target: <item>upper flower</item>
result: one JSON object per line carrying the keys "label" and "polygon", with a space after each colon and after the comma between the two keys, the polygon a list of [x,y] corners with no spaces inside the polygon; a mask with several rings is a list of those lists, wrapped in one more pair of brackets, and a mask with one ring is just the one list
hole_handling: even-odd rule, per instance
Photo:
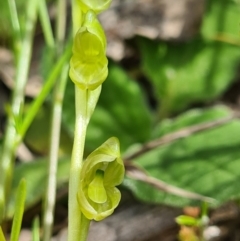
{"label": "upper flower", "polygon": [[122,181],[124,176],[124,167],[122,159],[120,157],[119,143],[118,138],[112,137],[89,155],[83,165],[81,173],[81,178],[80,189],[78,193],[78,199],[81,210],[84,215],[89,219],[93,219],[99,221],[112,214],[112,213],[117,206],[120,200],[121,196],[120,192],[115,186],[119,185]]}
{"label": "upper flower", "polygon": [[80,5],[83,12],[86,12],[90,9],[97,13],[99,13],[107,9],[110,5],[112,0],[80,0]]}
{"label": "upper flower", "polygon": [[88,11],[85,17],[85,20],[82,26],[77,33],[74,39],[73,50],[73,55],[70,62],[70,77],[74,83],[82,89],[88,89],[93,90],[97,88],[106,78],[108,74],[108,70],[107,65],[108,65],[108,61],[106,57],[106,38],[103,30],[93,11]]}

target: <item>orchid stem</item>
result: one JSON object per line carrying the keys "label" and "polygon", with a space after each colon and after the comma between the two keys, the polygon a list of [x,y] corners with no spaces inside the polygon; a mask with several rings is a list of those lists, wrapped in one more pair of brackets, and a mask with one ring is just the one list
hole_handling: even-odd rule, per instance
{"label": "orchid stem", "polygon": [[88,122],[86,117],[87,111],[87,90],[83,90],[75,86],[75,98],[76,112],[74,141],[72,154],[70,170],[69,187],[69,218],[68,237],[68,241],[75,241],[77,237],[81,237],[81,211],[77,199],[77,195],[80,184],[81,166],[82,168],[83,155],[85,139],[87,127]]}

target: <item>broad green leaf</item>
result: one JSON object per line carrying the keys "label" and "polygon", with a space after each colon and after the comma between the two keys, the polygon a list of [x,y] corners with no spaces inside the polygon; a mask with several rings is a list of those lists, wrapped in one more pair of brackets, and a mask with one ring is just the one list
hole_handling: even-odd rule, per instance
{"label": "broad green leaf", "polygon": [[[18,185],[21,179],[23,178],[26,180],[27,188],[27,193],[26,200],[25,204],[26,208],[29,208],[43,197],[45,193],[47,182],[47,174],[48,162],[44,159],[40,159],[33,162],[25,163],[20,164],[22,165],[17,165],[14,171],[13,177],[13,181],[11,193],[11,198],[7,210],[7,218],[11,218],[14,212],[15,197]],[[58,185],[60,185],[67,182],[68,180],[70,164],[70,158],[59,160],[58,165],[58,172],[57,179]]]}
{"label": "broad green leaf", "polygon": [[238,0],[226,0],[222,1],[216,0],[209,0],[207,1],[206,2],[206,11],[204,16],[202,25],[201,30],[202,35],[207,38],[214,38],[218,35],[221,34],[225,34],[226,38],[225,40],[231,40],[231,38],[237,38],[239,42],[240,38],[239,34],[240,28],[239,22],[240,8],[240,4]]}
{"label": "broad green leaf", "polygon": [[[24,140],[30,149],[37,153],[45,155],[49,153],[50,139],[50,131],[51,119],[52,113],[51,106],[47,104],[46,104],[42,106],[37,115],[31,124],[25,136]],[[66,130],[62,127],[61,130],[59,153],[61,155],[71,154],[72,148],[72,139],[68,134]],[[27,112],[27,107],[26,110]]]}
{"label": "broad green leaf", "polygon": [[169,114],[178,112],[183,110],[191,104],[208,102],[218,97],[222,94],[234,79],[235,72],[240,60],[240,48],[236,46],[221,42],[209,41],[202,39],[198,39],[185,43],[172,43],[154,42],[144,39],[140,39],[139,44],[142,55],[142,66],[144,73],[148,76],[154,87],[156,99],[160,102],[159,108],[161,117],[168,116]]}
{"label": "broad green leaf", "polygon": [[[134,160],[140,165],[147,170],[149,174],[172,185],[216,199],[218,204],[234,199],[240,198],[239,182],[240,180],[240,137],[239,133],[240,127],[240,120],[235,120],[227,124],[201,132],[184,139],[179,140],[173,143],[151,151]],[[172,121],[166,120],[157,128],[156,132],[160,135],[191,125],[197,124],[203,122],[215,120],[229,115],[230,111],[223,107],[215,107],[215,108],[204,110],[194,110],[183,114],[179,117]],[[144,201],[162,203],[175,206],[192,205],[197,203],[194,201],[169,194],[155,189],[147,184],[127,178],[124,182],[125,186],[131,189],[136,196]]]}
{"label": "broad green leaf", "polygon": [[217,106],[213,108],[199,109],[194,109],[190,110],[184,114],[180,115],[175,119],[166,119],[163,121],[157,124],[153,130],[153,138],[157,138],[164,135],[178,130],[185,127],[199,124],[203,123],[207,121],[213,121],[225,116],[229,113],[229,109],[227,107],[221,106]]}
{"label": "broad green leaf", "polygon": [[[119,138],[121,145],[121,150],[123,151],[132,144],[145,141],[149,138],[151,129],[151,116],[145,102],[143,94],[139,86],[125,74],[123,70],[115,65],[111,64],[109,68],[109,75],[102,87],[102,92],[100,95],[99,101],[91,118],[87,133],[86,142],[86,153],[89,153],[111,136],[115,136]],[[74,95],[73,83],[68,83],[63,109],[63,120],[64,126],[73,137],[74,130],[75,119],[74,109],[75,104]]]}
{"label": "broad green leaf", "polygon": [[[2,1],[1,4],[0,25],[0,28],[1,40],[5,40],[9,38],[7,37],[13,37],[10,35],[13,35],[11,25],[10,15],[9,11],[8,2],[6,1]],[[3,37],[4,35],[4,39]]]}
{"label": "broad green leaf", "polygon": [[0,227],[0,241],[6,241],[6,240],[3,233],[1,226]]}

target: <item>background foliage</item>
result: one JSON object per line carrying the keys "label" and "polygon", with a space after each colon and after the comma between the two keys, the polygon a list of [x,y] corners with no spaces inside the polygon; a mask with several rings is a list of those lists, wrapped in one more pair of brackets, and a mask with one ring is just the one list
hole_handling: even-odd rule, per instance
{"label": "background foliage", "polygon": [[[207,5],[199,33],[195,38],[182,43],[176,42],[156,41],[136,36],[133,41],[140,56],[141,62],[137,69],[146,79],[154,93],[149,93],[137,76],[132,75],[118,63],[110,61],[108,78],[104,84],[102,92],[88,129],[85,156],[111,136],[117,136],[120,140],[123,155],[146,142],[189,126],[215,120],[232,114],[232,109],[221,101],[222,96],[236,82],[240,59],[239,18],[239,2],[231,0],[220,1],[216,0],[208,0]],[[237,119],[222,126],[199,133],[148,152],[132,161],[145,169],[149,175],[181,188],[214,198],[217,205],[221,204],[231,199],[239,199],[240,193],[238,184],[240,177],[239,167],[240,163],[240,138],[238,134],[240,127],[240,121]],[[52,100],[49,96],[29,130],[24,141],[34,153],[41,157],[30,163],[19,163],[15,169],[13,187],[13,194],[20,179],[26,177],[28,185],[27,204],[28,208],[40,200],[44,192],[49,135],[48,130],[51,116],[49,112]],[[68,171],[74,127],[74,96],[73,85],[69,80],[66,91],[64,102],[62,122],[62,132],[58,178],[59,186],[67,183]],[[145,183],[126,177],[123,186],[131,190],[136,197],[147,202],[162,203],[175,206],[182,206],[196,203],[191,200],[160,191]],[[50,69],[46,63],[51,63],[52,58],[45,49],[41,54],[40,63],[44,77],[46,69]],[[11,40],[11,32],[3,25],[4,21],[0,21],[0,31]],[[13,213],[12,201],[9,206],[9,217]],[[7,13],[3,12],[0,19],[7,19]],[[150,99],[154,100],[155,105],[150,104]]]}

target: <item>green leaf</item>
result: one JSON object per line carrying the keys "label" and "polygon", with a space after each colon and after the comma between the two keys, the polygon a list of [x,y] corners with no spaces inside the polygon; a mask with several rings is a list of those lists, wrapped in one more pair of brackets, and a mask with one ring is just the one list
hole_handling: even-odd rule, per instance
{"label": "green leaf", "polygon": [[208,0],[206,3],[206,11],[204,16],[202,25],[201,30],[202,35],[207,38],[212,38],[217,36],[215,35],[222,33],[226,34],[229,38],[233,37],[238,39],[239,42],[239,33],[240,29],[239,22],[240,8],[239,1],[237,0],[226,0],[222,1],[216,0]]}
{"label": "green leaf", "polygon": [[8,3],[7,1],[2,1],[1,6],[0,22],[0,26],[1,40],[5,40],[13,36],[13,32],[11,22]]}
{"label": "green leaf", "polygon": [[22,219],[24,211],[24,207],[26,195],[26,180],[23,178],[20,182],[17,188],[17,190],[14,214],[13,222],[11,231],[11,235],[10,240],[12,241],[16,241],[19,239],[19,235],[22,223]]}
{"label": "green leaf", "polygon": [[212,42],[201,39],[197,39],[187,43],[172,43],[154,42],[144,39],[140,39],[139,44],[143,59],[142,66],[144,73],[148,76],[154,87],[156,99],[160,102],[160,116],[163,117],[183,110],[191,104],[208,102],[218,97],[223,93],[233,80],[240,57],[240,48],[236,46],[220,42]]}
{"label": "green leaf", "polygon": [[[36,116],[27,131],[24,140],[30,149],[37,153],[45,155],[49,153],[50,139],[50,128],[52,112],[51,106],[47,104],[44,104],[39,110]],[[66,130],[62,127],[61,130],[61,134],[59,152],[60,156],[62,156],[67,154],[71,154],[72,148],[72,139],[68,134]],[[28,107],[27,106],[26,111],[27,112],[28,111]]]}
{"label": "green leaf", "polygon": [[[19,182],[23,177],[26,181],[27,185],[27,193],[26,197],[25,206],[27,209],[33,205],[42,198],[45,193],[47,182],[47,168],[48,164],[46,159],[40,159],[33,162],[26,163],[22,163],[21,165],[16,166],[13,176],[13,181],[11,193],[11,198],[7,208],[7,217],[10,218],[12,217],[14,212],[15,198],[16,193]],[[57,181],[58,185],[60,185],[67,182],[69,177],[70,159],[66,159],[59,160],[58,164],[58,168]]]}
{"label": "green leaf", "polygon": [[236,69],[239,63],[240,56],[239,39],[239,33],[240,29],[239,24],[240,6],[238,2],[233,0],[227,0],[223,1],[215,0],[210,0],[206,2],[206,10],[201,28],[201,37],[186,43],[153,43],[152,41],[140,39],[139,44],[143,59],[142,66],[145,73],[152,82],[154,86],[156,99],[161,102],[160,116],[163,117],[183,110],[193,103],[201,103],[208,102],[220,96],[232,82],[236,73]]}
{"label": "green leaf", "polygon": [[32,241],[40,241],[40,224],[39,217],[35,217],[32,225]]}
{"label": "green leaf", "polygon": [[[138,85],[123,72],[123,70],[115,65],[111,64],[109,67],[109,74],[108,78],[104,83],[102,87],[102,92],[100,96],[99,101],[89,123],[86,140],[86,154],[90,153],[95,147],[100,145],[111,136],[115,136],[119,138],[121,145],[121,150],[124,151],[132,144],[146,141],[149,138],[151,130],[151,115],[146,105],[143,94]],[[75,121],[74,107],[75,105],[73,84],[69,82],[66,91],[63,109],[63,122],[65,128],[73,137]]]}
{"label": "green leaf", "polygon": [[[239,155],[240,137],[239,133],[240,127],[240,120],[235,120],[227,124],[201,132],[177,141],[173,143],[151,151],[136,159],[137,163],[147,170],[149,174],[172,185],[216,199],[220,204],[229,200],[238,198],[240,197],[239,182],[240,159]],[[184,113],[179,117],[172,121],[166,120],[157,128],[156,132],[160,135],[197,123],[215,120],[229,115],[230,111],[226,108],[222,107],[215,107],[215,108],[204,110],[195,110]],[[136,196],[142,200],[150,202],[164,203],[169,205],[180,206],[198,204],[194,201],[165,193],[155,189],[147,184],[127,178],[124,182],[125,186],[131,189]]]}
{"label": "green leaf", "polygon": [[193,109],[186,112],[178,116],[177,118],[173,119],[166,119],[163,121],[157,124],[153,130],[153,137],[154,139],[164,135],[178,130],[182,128],[186,127],[203,123],[209,121],[213,121],[225,116],[230,112],[228,108],[223,106],[215,106],[217,107],[202,109]]}
{"label": "green leaf", "polygon": [[6,241],[6,240],[3,233],[1,226],[0,227],[0,241]]}

